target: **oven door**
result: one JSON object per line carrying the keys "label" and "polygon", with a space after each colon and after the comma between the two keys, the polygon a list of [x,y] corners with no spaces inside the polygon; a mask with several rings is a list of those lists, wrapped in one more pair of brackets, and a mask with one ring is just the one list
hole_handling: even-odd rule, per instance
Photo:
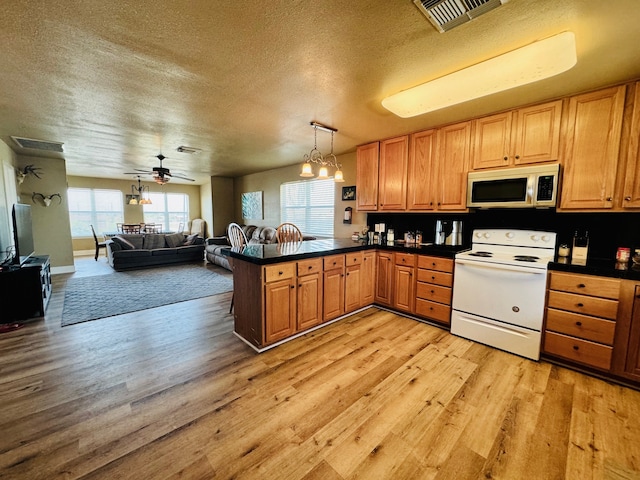
{"label": "oven door", "polygon": [[458,311],[507,323],[514,326],[518,326],[537,331],[541,331],[544,309],[546,281],[546,269],[541,269],[500,264],[456,258],[453,291],[452,308]]}

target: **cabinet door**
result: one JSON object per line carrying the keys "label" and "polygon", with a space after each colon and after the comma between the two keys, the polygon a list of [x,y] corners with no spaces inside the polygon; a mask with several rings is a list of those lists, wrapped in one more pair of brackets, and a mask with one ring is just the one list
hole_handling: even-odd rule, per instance
{"label": "cabinet door", "polygon": [[296,297],[295,280],[291,278],[265,284],[265,337],[266,343],[271,343],[285,338],[293,334],[295,330],[296,320]]}
{"label": "cabinet door", "polygon": [[401,265],[395,265],[394,272],[394,292],[393,297],[394,301],[393,305],[396,309],[412,313],[414,309],[415,295],[414,267],[412,267]]}
{"label": "cabinet door", "polygon": [[378,252],[377,255],[375,302],[384,305],[391,306],[392,302],[392,291],[393,269],[393,253],[385,252]]}
{"label": "cabinet door", "polygon": [[364,253],[361,267],[360,290],[360,306],[363,307],[374,303],[375,291],[375,267],[376,269],[375,263],[376,253],[372,251]]}
{"label": "cabinet door", "polygon": [[624,185],[622,199],[622,208],[640,208],[640,82],[635,84],[635,93],[631,131],[630,135],[626,169],[624,173]]}
{"label": "cabinet door", "polygon": [[572,97],[569,102],[565,153],[563,162],[564,170],[560,205],[561,209],[609,209],[613,207],[613,200],[621,132],[621,128],[625,96],[625,85]]}
{"label": "cabinet door", "polygon": [[513,163],[519,165],[559,160],[559,150],[560,128],[562,106],[562,100],[547,103],[517,110],[515,113],[513,127],[511,136],[512,140],[511,154]]}
{"label": "cabinet door", "polygon": [[303,276],[298,278],[297,303],[297,330],[299,331],[307,329],[322,323],[322,277],[320,272]]}
{"label": "cabinet door", "polygon": [[379,142],[373,142],[373,143],[357,147],[356,198],[356,207],[358,211],[374,211],[378,209],[378,174],[379,152]]}
{"label": "cabinet door", "polygon": [[393,211],[401,211],[406,209],[406,196],[407,176],[408,154],[408,136],[404,136],[386,140],[380,143],[379,176],[378,180],[379,204],[378,210]]}
{"label": "cabinet door", "polygon": [[407,206],[409,210],[431,210],[435,209],[435,199],[436,195],[434,178],[435,166],[437,159],[437,129],[432,129],[427,131],[411,134],[409,163],[408,170],[408,195]]}
{"label": "cabinet door", "polygon": [[512,119],[512,111],[499,114],[478,119],[474,121],[475,131],[474,135],[472,168],[475,170],[479,169],[495,167],[501,167],[509,165],[513,161],[510,157],[510,139]]}
{"label": "cabinet door", "polygon": [[437,209],[445,211],[466,211],[467,174],[470,158],[471,122],[463,122],[442,128],[438,131],[438,163],[436,171],[437,193]]}
{"label": "cabinet door", "polygon": [[327,321],[338,317],[344,314],[344,277],[343,268],[339,268],[325,271],[323,280],[324,286],[323,304],[324,320]]}
{"label": "cabinet door", "polygon": [[346,267],[345,286],[345,294],[344,298],[345,304],[345,314],[360,308],[361,265],[350,265]]}

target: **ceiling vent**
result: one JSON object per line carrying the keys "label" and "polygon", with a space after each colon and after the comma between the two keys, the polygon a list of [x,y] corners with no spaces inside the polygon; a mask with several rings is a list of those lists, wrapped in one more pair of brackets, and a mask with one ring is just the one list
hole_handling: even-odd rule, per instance
{"label": "ceiling vent", "polygon": [[414,0],[414,2],[419,9],[433,25],[437,30],[443,33],[467,22],[509,1],[510,0]]}
{"label": "ceiling vent", "polygon": [[62,153],[63,149],[62,147],[63,143],[50,141],[40,140],[13,136],[11,137],[14,141],[19,147],[27,149],[40,150],[52,152],[58,152]]}

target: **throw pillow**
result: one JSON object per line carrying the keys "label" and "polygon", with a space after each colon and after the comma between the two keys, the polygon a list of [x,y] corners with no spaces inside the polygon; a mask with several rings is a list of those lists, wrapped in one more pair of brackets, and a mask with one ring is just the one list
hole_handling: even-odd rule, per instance
{"label": "throw pillow", "polygon": [[111,239],[116,243],[117,243],[121,246],[123,250],[131,250],[135,249],[135,246],[130,242],[126,239],[118,235],[115,236]]}
{"label": "throw pillow", "polygon": [[166,246],[170,248],[175,248],[182,245],[185,239],[185,236],[181,233],[176,233],[172,234],[169,234],[165,235]]}
{"label": "throw pillow", "polygon": [[184,246],[193,245],[194,245],[198,236],[197,232],[196,234],[192,234],[187,236],[183,243]]}
{"label": "throw pillow", "polygon": [[143,244],[143,248],[151,250],[165,247],[165,236],[162,234],[145,234]]}

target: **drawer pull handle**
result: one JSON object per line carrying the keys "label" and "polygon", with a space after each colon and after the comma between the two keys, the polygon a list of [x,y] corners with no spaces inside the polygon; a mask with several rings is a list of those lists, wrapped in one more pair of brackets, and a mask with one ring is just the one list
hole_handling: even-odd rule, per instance
{"label": "drawer pull handle", "polygon": [[579,350],[579,346],[575,345],[573,345],[573,349],[576,351],[577,351]]}
{"label": "drawer pull handle", "polygon": [[314,266],[308,266],[308,268],[310,271],[313,267]]}
{"label": "drawer pull handle", "polygon": [[576,323],[577,326],[582,326],[582,322],[578,321]]}
{"label": "drawer pull handle", "polygon": [[577,303],[576,306],[581,308],[582,307],[585,305],[582,303]]}
{"label": "drawer pull handle", "polygon": [[578,284],[577,287],[578,288],[585,288],[586,286],[587,285],[580,283],[582,284]]}
{"label": "drawer pull handle", "polygon": [[283,271],[279,271],[278,274],[281,275],[283,274]]}
{"label": "drawer pull handle", "polygon": [[430,294],[434,294],[435,293],[434,290],[429,291],[432,293]]}

